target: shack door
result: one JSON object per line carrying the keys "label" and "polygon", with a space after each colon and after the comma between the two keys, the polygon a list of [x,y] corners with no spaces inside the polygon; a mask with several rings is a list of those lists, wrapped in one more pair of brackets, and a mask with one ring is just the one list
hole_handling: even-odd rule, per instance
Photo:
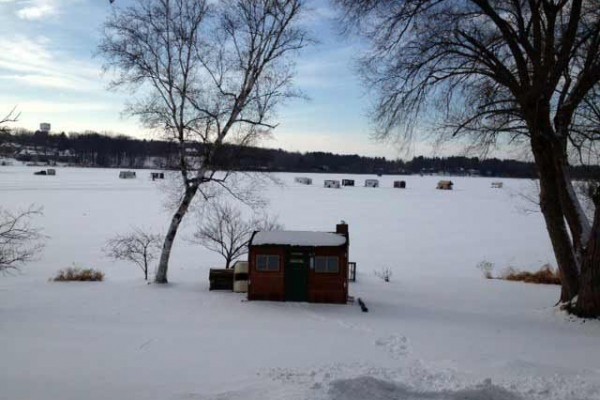
{"label": "shack door", "polygon": [[298,301],[303,302],[308,300],[308,291],[309,257],[307,253],[295,251],[289,253],[285,270],[285,295],[286,301]]}

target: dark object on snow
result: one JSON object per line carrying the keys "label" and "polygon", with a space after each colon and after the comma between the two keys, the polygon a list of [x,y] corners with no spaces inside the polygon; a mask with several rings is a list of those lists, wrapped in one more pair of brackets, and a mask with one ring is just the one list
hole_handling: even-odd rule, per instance
{"label": "dark object on snow", "polygon": [[395,188],[399,188],[403,189],[406,188],[406,182],[404,181],[394,181],[394,183],[393,187]]}
{"label": "dark object on snow", "polygon": [[134,171],[120,171],[119,176],[120,179],[132,179],[136,178],[136,172]]}
{"label": "dark object on snow", "polygon": [[343,179],[342,182],[342,186],[355,186],[355,181],[350,179]]}
{"label": "dark object on snow", "polygon": [[226,290],[233,291],[233,285],[234,269],[213,269],[211,268],[209,272],[209,290]]}
{"label": "dark object on snow", "polygon": [[152,172],[151,175],[152,182],[153,181],[157,179],[164,179],[164,173],[162,172]]}
{"label": "dark object on snow", "polygon": [[358,298],[358,303],[361,308],[362,312],[368,312],[368,309],[365,304],[361,298]]}
{"label": "dark object on snow", "polygon": [[452,190],[453,188],[453,182],[448,180],[443,180],[439,181],[436,188],[439,190]]}
{"label": "dark object on snow", "polygon": [[43,175],[43,176],[47,175],[47,171],[46,170],[42,170],[40,171],[34,172],[34,175]]}

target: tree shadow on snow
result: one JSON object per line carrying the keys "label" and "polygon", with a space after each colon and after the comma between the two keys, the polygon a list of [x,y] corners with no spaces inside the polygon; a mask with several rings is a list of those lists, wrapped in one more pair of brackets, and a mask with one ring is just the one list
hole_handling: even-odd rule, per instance
{"label": "tree shadow on snow", "polygon": [[472,388],[455,391],[442,391],[438,392],[416,391],[404,385],[367,376],[362,376],[356,378],[335,380],[331,382],[328,395],[331,400],[361,400],[365,399],[376,400],[524,400],[521,396],[510,392],[500,387],[489,384],[485,384]]}

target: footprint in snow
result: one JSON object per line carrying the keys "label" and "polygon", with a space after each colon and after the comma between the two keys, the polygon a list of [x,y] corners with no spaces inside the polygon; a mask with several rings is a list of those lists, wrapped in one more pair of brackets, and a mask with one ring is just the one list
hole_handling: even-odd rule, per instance
{"label": "footprint in snow", "polygon": [[393,359],[398,359],[407,355],[408,353],[408,340],[405,336],[397,335],[391,335],[387,337],[380,338],[375,341],[375,345],[384,349],[389,355]]}

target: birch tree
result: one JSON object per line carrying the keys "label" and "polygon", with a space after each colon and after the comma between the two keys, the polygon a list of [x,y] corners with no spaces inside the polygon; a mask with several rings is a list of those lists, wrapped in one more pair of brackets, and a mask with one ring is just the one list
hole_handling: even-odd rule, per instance
{"label": "birch tree", "polygon": [[600,0],[469,0],[457,2],[450,0],[336,0],[344,11],[346,20],[371,42],[371,50],[361,62],[361,74],[377,96],[374,117],[377,137],[383,138],[398,137],[410,140],[426,120],[435,120],[439,129],[453,137],[462,137],[484,149],[499,143],[518,142],[528,147],[536,165],[540,183],[540,204],[561,276],[562,290],[560,301],[581,316],[600,316],[600,254],[598,250],[599,220],[598,206],[592,221],[587,217],[574,190],[569,165],[572,152],[584,154],[599,141],[598,128],[590,129],[588,116],[593,116],[595,104],[593,100],[600,83]]}
{"label": "birch tree", "polygon": [[166,138],[178,144],[181,185],[179,203],[172,217],[164,239],[155,282],[166,283],[171,250],[181,223],[196,196],[209,184],[227,186],[227,181],[236,167],[236,152],[232,151],[255,143],[276,127],[272,120],[275,107],[296,94],[291,87],[295,54],[309,42],[299,24],[303,8],[303,0],[226,0],[218,2],[199,0],[134,0],[131,6],[115,9],[105,25],[104,36],[99,48],[106,61],[105,68],[117,74],[112,86],[134,88],[139,97],[127,107],[129,114],[139,117],[145,126],[163,132]]}

